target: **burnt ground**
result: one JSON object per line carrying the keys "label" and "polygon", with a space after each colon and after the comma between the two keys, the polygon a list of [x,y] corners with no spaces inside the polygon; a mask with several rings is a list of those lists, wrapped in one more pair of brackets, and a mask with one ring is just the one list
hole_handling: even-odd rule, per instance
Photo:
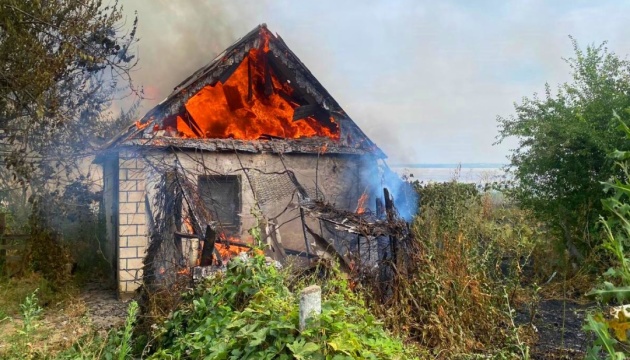
{"label": "burnt ground", "polygon": [[[517,309],[516,321],[521,325],[528,325],[533,324],[534,336],[537,340],[531,351],[532,359],[576,359],[584,357],[588,345],[592,339],[582,330],[587,312],[596,308],[596,304],[583,304],[570,300],[559,300],[552,299],[540,301],[536,309],[532,310],[525,308]],[[532,312],[534,313],[532,322]]]}

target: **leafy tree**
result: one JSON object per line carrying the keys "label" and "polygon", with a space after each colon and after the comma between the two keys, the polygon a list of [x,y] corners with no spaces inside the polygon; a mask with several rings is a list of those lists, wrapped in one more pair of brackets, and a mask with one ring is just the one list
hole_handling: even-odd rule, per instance
{"label": "leafy tree", "polygon": [[137,16],[128,27],[123,21],[122,9],[116,2],[105,6],[101,0],[0,0],[0,126],[2,137],[0,152],[15,181],[34,187],[42,185],[41,179],[68,178],[77,166],[82,156],[86,155],[121,125],[121,117],[109,110],[113,99],[138,91],[131,82],[130,72],[136,63],[132,51],[137,23]]}
{"label": "leafy tree", "polygon": [[607,155],[615,149],[624,147],[625,138],[617,129],[618,123],[613,117],[613,110],[630,108],[630,62],[617,56],[608,50],[605,42],[598,46],[588,46],[585,51],[581,50],[572,37],[575,57],[565,60],[571,69],[572,81],[560,85],[554,95],[550,86],[546,85],[544,97],[540,97],[536,94],[531,98],[524,98],[520,104],[515,104],[516,115],[498,118],[500,133],[498,143],[510,137],[517,137],[518,144],[509,157],[515,181],[514,197],[525,207],[529,208],[557,234],[561,245],[568,250],[573,259],[580,261],[597,243],[591,235],[602,207],[601,200],[604,196],[601,183],[613,175],[612,159]]}

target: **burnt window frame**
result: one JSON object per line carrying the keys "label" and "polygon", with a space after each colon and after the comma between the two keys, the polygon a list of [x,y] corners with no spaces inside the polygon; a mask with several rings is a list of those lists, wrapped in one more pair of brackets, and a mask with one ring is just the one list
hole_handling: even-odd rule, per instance
{"label": "burnt window frame", "polygon": [[[241,230],[242,220],[240,215],[242,212],[242,181],[240,175],[199,175],[197,187],[198,187],[199,194],[205,206],[208,206],[202,192],[202,184],[207,183],[212,184],[212,182],[230,183],[234,183],[237,204],[234,215],[234,224],[230,225],[223,224],[218,218],[212,220],[217,222],[219,231],[225,231],[227,236],[228,235],[234,236],[239,234]],[[206,209],[212,214],[216,213],[214,209],[210,208]]]}

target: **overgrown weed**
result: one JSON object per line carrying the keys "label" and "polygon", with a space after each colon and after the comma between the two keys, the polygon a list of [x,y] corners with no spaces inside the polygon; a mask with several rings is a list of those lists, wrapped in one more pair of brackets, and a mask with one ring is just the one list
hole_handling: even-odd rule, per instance
{"label": "overgrown weed", "polygon": [[421,197],[422,207],[412,226],[416,244],[410,249],[409,262],[415,265],[406,269],[406,276],[401,277],[391,300],[383,304],[371,301],[378,317],[395,333],[431,351],[435,357],[447,359],[470,356],[475,353],[521,358],[527,351],[526,337],[520,334],[526,330],[513,322],[513,306],[508,306],[517,293],[524,302],[538,293],[523,284],[524,274],[528,275],[530,285],[536,283],[532,254],[543,239],[540,230],[527,214],[508,204],[493,205],[492,194],[479,192],[475,185],[454,182],[424,185],[416,184]]}

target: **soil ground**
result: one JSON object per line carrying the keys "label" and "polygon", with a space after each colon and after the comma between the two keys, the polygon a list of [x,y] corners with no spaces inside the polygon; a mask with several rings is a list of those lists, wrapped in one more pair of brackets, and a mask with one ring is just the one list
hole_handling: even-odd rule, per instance
{"label": "soil ground", "polygon": [[548,300],[541,300],[535,310],[525,309],[518,309],[516,321],[522,325],[533,325],[532,329],[535,335],[536,342],[531,351],[532,359],[570,359],[583,358],[585,354],[587,345],[591,340],[582,329],[586,314],[590,310],[596,308],[596,304],[583,304],[568,300],[567,301],[552,299]]}
{"label": "soil ground", "polygon": [[[107,331],[124,323],[128,304],[117,299],[114,291],[94,282],[83,286],[78,296],[61,304],[49,307],[38,322],[39,326],[31,342],[33,349],[46,350],[53,352],[68,347],[82,336],[96,332],[104,336]],[[582,304],[574,301],[549,299],[541,301],[533,310],[524,306],[517,309],[516,322],[527,329],[535,343],[531,349],[532,359],[570,359],[583,358],[588,344],[592,341],[582,329],[587,311],[595,308],[596,304]],[[13,336],[22,327],[22,320],[15,315],[11,320],[0,322],[0,354],[12,346]]]}

